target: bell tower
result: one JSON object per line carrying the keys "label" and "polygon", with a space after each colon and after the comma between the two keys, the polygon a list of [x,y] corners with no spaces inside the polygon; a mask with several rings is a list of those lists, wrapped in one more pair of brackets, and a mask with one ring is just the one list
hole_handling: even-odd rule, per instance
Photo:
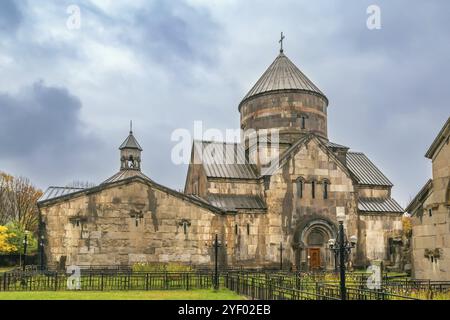
{"label": "bell tower", "polygon": [[129,170],[136,170],[141,171],[141,153],[143,150],[137,141],[133,134],[132,126],[132,122],[130,122],[130,131],[128,136],[119,148],[120,152],[120,158],[121,164],[120,171]]}

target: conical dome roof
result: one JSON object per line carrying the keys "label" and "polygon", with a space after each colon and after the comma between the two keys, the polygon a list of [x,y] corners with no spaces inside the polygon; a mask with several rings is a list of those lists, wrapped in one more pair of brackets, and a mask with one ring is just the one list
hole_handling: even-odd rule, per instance
{"label": "conical dome roof", "polygon": [[132,131],[131,130],[129,135],[119,148],[120,150],[125,149],[137,149],[141,151],[143,151],[143,150],[135,138]]}
{"label": "conical dome roof", "polygon": [[282,90],[300,90],[313,92],[321,95],[326,99],[326,97],[318,87],[303,73],[297,68],[283,52],[280,53],[275,60],[264,73],[243,99],[241,103],[254,96],[268,92]]}

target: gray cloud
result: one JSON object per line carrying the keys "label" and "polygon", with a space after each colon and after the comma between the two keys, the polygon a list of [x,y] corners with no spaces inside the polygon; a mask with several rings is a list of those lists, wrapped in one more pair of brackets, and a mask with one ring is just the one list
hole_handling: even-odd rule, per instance
{"label": "gray cloud", "polygon": [[[85,167],[95,157],[95,153],[101,150],[101,144],[96,136],[92,134],[86,134],[80,119],[81,102],[79,98],[71,94],[66,88],[46,86],[41,80],[30,86],[23,88],[16,94],[10,94],[0,93],[0,145],[3,150],[1,160],[18,166],[20,168],[11,168],[12,171],[25,171],[32,177],[37,177],[37,181],[50,183],[51,178],[63,183],[64,179],[73,180],[78,178],[79,174],[72,175],[74,170],[92,171]],[[100,163],[92,168],[101,167]],[[85,174],[80,172],[81,177]]]}
{"label": "gray cloud", "polygon": [[2,0],[0,3],[0,32],[5,33],[13,32],[17,29],[22,21],[23,16],[18,4],[13,0]]}
{"label": "gray cloud", "polygon": [[146,50],[155,60],[165,63],[172,63],[180,60],[191,63],[196,62],[204,63],[211,62],[210,52],[215,46],[215,32],[217,32],[217,26],[211,18],[206,10],[190,6],[184,2],[171,3],[166,1],[159,0],[151,2],[144,8],[136,13],[133,27],[142,31],[142,38],[139,38],[139,46],[141,50]]}
{"label": "gray cloud", "polygon": [[[21,36],[10,35],[16,41],[8,41],[0,54],[0,69],[5,76],[0,81],[3,90],[1,107],[9,110],[0,121],[19,136],[16,143],[0,138],[0,148],[12,150],[0,155],[0,168],[28,175],[43,185],[64,183],[70,178],[100,182],[117,169],[117,147],[126,134],[128,119],[135,120],[135,132],[144,148],[143,169],[156,181],[177,189],[182,188],[187,168],[170,163],[171,133],[176,128],[192,128],[193,120],[204,120],[204,126],[222,129],[239,127],[237,104],[275,57],[278,49],[277,38],[281,30],[286,34],[285,52],[330,98],[329,119],[329,139],[366,153],[394,183],[394,196],[404,205],[430,176],[430,165],[423,155],[448,116],[450,57],[450,30],[447,25],[450,2],[432,1],[416,4],[406,1],[376,1],[382,12],[382,30],[370,31],[366,28],[366,9],[373,1],[350,0],[343,2],[290,0],[273,2],[251,1],[231,3],[207,1],[155,1],[121,5],[116,2],[105,2],[97,6],[89,1],[78,1],[82,10],[82,29],[71,32],[65,30],[65,9],[68,2],[39,2],[45,8],[37,17],[34,10],[0,10],[1,21],[16,21],[12,31],[21,26]],[[44,78],[58,88],[38,83],[30,87],[30,78]],[[63,105],[67,107],[59,109],[51,106]]]}

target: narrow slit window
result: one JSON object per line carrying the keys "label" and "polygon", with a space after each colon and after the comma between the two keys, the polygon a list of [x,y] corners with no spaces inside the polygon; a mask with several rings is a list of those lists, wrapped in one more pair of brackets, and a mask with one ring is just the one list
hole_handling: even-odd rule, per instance
{"label": "narrow slit window", "polygon": [[323,186],[323,193],[324,199],[328,199],[328,185],[329,185],[328,181],[324,181]]}
{"label": "narrow slit window", "polygon": [[297,183],[297,196],[298,198],[302,198],[303,196],[303,182],[302,180],[298,180]]}
{"label": "narrow slit window", "polygon": [[315,188],[316,184],[315,181],[312,181],[311,186],[311,193],[313,200],[315,197]]}
{"label": "narrow slit window", "polygon": [[236,223],[235,228],[235,234],[238,235],[238,226]]}
{"label": "narrow slit window", "polygon": [[306,118],[305,116],[301,116],[301,129],[305,129],[306,127]]}
{"label": "narrow slit window", "polygon": [[250,225],[248,222],[247,227],[247,235],[250,235]]}

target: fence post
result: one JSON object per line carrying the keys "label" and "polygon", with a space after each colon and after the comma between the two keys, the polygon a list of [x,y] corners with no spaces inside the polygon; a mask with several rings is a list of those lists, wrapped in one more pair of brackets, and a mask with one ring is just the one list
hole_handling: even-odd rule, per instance
{"label": "fence post", "polygon": [[147,292],[149,289],[149,275],[150,274],[146,273],[146,281],[145,286]]}
{"label": "fence post", "polygon": [[55,272],[55,282],[54,280],[55,284],[55,291],[59,290],[58,289],[58,274],[59,273]]}
{"label": "fence post", "polygon": [[251,280],[252,292],[252,300],[256,299],[255,298],[255,280],[252,276]]}
{"label": "fence post", "polygon": [[3,291],[6,291],[6,278],[7,274],[6,271],[3,275]]}
{"label": "fence post", "polygon": [[104,281],[103,271],[101,274],[101,291],[103,291]]}

